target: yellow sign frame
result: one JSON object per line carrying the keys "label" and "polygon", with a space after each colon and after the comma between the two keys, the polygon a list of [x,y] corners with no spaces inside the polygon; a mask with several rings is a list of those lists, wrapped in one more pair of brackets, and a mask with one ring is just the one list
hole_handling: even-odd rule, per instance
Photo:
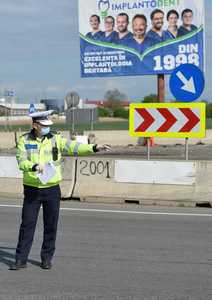
{"label": "yellow sign frame", "polygon": [[[204,103],[150,103],[146,104],[142,103],[141,104],[137,103],[134,103],[130,105],[130,122],[129,127],[130,135],[133,137],[151,137],[172,138],[204,138],[206,135],[206,104]],[[134,111],[138,108],[142,108],[149,109],[156,108],[154,109],[161,108],[184,108],[199,109],[200,111],[200,131],[198,132],[185,132],[181,133],[173,132],[135,132],[134,129],[134,118],[135,114]]]}

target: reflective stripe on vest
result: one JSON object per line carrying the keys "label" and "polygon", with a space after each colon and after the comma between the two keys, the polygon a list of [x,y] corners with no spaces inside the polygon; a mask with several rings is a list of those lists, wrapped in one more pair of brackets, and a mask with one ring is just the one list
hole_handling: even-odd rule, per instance
{"label": "reflective stripe on vest", "polygon": [[[31,155],[34,154],[39,154],[38,147],[36,148],[27,148],[25,147],[26,154],[24,158],[26,159],[24,160],[31,160]],[[30,141],[28,133],[24,138],[25,140],[25,145],[28,145],[26,144]],[[20,160],[22,161],[25,159]],[[36,145],[37,147],[37,144]]]}
{"label": "reflective stripe on vest", "polygon": [[71,143],[74,141],[67,141],[67,142],[64,148],[65,151],[68,152],[71,146]]}
{"label": "reflective stripe on vest", "polygon": [[78,155],[78,151],[80,146],[82,143],[79,143],[77,142],[74,148],[73,152],[74,156],[77,156]]}

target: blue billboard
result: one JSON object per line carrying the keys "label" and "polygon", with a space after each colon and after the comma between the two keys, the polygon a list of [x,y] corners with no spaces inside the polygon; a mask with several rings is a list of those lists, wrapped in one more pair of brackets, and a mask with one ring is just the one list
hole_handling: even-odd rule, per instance
{"label": "blue billboard", "polygon": [[79,20],[81,63],[81,77],[101,77],[124,76],[171,74],[175,68],[182,64],[193,64],[203,70],[204,66],[204,0],[144,0],[137,1],[109,0],[87,0],[85,5],[84,0],[79,0]]}

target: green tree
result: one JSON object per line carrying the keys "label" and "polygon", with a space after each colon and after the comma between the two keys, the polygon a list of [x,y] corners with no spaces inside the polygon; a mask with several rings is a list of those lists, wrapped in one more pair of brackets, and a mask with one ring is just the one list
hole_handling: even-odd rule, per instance
{"label": "green tree", "polygon": [[113,99],[121,101],[126,100],[127,98],[126,94],[125,94],[121,92],[117,89],[111,89],[113,90],[109,90],[105,93],[104,98],[107,102],[108,99]]}
{"label": "green tree", "polygon": [[114,110],[113,116],[118,118],[129,119],[129,110],[127,109],[121,108],[117,108],[119,109]]}
{"label": "green tree", "polygon": [[122,93],[117,89],[112,89],[114,90],[109,90],[105,93],[104,97],[105,101],[104,105],[107,109],[108,108],[112,115],[115,110],[122,107],[121,101],[128,99],[127,98],[127,96],[123,93]]}
{"label": "green tree", "polygon": [[142,102],[145,103],[158,103],[158,96],[155,94],[151,94],[146,96],[145,96]]}
{"label": "green tree", "polygon": [[207,103],[206,106],[206,117],[208,118],[212,118],[212,103]]}
{"label": "green tree", "polygon": [[98,108],[98,113],[99,117],[106,117],[110,116],[110,114],[107,108],[99,107]]}

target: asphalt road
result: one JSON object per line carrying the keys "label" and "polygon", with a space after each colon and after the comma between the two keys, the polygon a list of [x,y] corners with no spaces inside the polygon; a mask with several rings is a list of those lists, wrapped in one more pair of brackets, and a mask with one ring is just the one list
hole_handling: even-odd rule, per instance
{"label": "asphalt road", "polygon": [[139,206],[91,204],[63,202],[62,207],[58,233],[57,246],[53,269],[49,271],[43,270],[39,267],[39,253],[41,245],[42,229],[42,215],[39,221],[27,269],[16,272],[8,270],[8,266],[13,259],[17,238],[21,209],[19,200],[9,200],[0,199],[0,299],[7,300],[45,300],[50,299],[97,300],[167,300],[212,300],[212,209],[159,208],[143,207]]}

